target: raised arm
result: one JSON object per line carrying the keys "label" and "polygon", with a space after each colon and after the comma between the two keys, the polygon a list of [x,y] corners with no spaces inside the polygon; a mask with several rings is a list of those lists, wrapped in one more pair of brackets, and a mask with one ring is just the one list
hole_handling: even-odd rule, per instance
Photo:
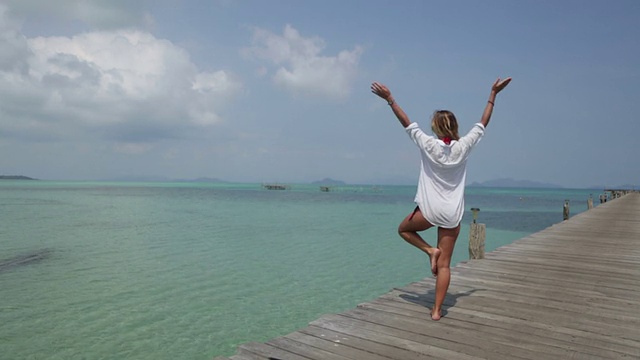
{"label": "raised arm", "polygon": [[493,85],[491,90],[490,95],[485,108],[480,122],[486,127],[490,121],[493,109],[494,108],[497,94],[502,90],[509,84],[512,79],[510,77],[503,80],[497,79]]}
{"label": "raised arm", "polygon": [[404,128],[412,124],[409,118],[399,105],[396,102],[391,94],[390,90],[384,85],[375,81],[371,86],[371,91],[383,99],[387,101],[395,115]]}

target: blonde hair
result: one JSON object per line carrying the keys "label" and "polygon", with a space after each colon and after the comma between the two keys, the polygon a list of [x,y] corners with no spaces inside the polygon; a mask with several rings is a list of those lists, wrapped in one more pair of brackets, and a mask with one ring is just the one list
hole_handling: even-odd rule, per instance
{"label": "blonde hair", "polygon": [[441,139],[447,137],[453,140],[459,140],[458,127],[457,119],[453,113],[447,110],[436,110],[433,115],[431,124],[431,128],[433,132],[437,137]]}

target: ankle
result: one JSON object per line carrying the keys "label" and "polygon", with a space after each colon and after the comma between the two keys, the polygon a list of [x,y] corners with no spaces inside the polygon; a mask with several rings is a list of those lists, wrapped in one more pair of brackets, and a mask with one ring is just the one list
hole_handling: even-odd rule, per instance
{"label": "ankle", "polygon": [[435,247],[427,247],[422,250],[424,251],[430,255],[432,255],[438,251],[439,250]]}

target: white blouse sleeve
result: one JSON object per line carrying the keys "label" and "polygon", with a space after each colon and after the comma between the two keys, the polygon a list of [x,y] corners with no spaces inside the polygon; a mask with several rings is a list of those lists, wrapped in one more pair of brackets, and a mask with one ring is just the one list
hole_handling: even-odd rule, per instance
{"label": "white blouse sleeve", "polygon": [[457,141],[461,142],[465,147],[469,147],[471,148],[475,146],[481,139],[485,131],[485,127],[480,123],[476,123],[468,133]]}
{"label": "white blouse sleeve", "polygon": [[405,130],[409,136],[417,146],[429,152],[430,149],[437,144],[437,140],[433,136],[429,136],[420,129],[417,123],[414,122],[405,128]]}

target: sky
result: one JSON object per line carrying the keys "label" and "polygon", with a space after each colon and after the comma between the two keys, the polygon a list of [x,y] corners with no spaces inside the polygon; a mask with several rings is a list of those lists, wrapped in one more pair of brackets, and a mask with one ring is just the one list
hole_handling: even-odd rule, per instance
{"label": "sky", "polygon": [[0,0],[0,175],[21,175],[50,180],[99,180],[138,177],[164,177],[170,179],[218,178],[225,181],[303,183],[330,178],[353,184],[416,184],[419,170],[419,152],[383,100],[370,93],[370,83],[377,80],[388,86],[408,116],[430,134],[430,117],[434,110],[447,109],[455,112],[463,135],[479,120],[495,79],[513,77],[511,84],[498,96],[490,126],[468,160],[467,183],[503,178],[543,182],[569,187],[640,185],[640,100],[640,0],[545,0],[428,1],[334,0],[312,1],[284,0],[54,0]]}

